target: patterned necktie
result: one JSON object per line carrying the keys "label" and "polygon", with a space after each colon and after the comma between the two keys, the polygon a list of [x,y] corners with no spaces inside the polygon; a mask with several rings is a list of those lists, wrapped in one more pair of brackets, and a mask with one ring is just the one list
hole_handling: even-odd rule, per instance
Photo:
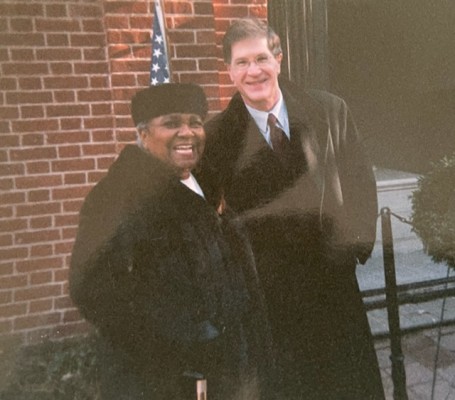
{"label": "patterned necktie", "polygon": [[273,150],[277,153],[281,155],[285,152],[289,144],[289,140],[286,134],[281,128],[277,126],[277,119],[271,112],[268,116],[268,123],[270,131],[270,137],[272,145]]}

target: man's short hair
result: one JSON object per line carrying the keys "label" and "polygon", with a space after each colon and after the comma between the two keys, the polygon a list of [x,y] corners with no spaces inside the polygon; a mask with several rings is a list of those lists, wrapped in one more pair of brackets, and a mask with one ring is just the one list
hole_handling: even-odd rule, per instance
{"label": "man's short hair", "polygon": [[237,42],[245,39],[256,38],[267,38],[268,47],[272,54],[275,56],[282,53],[282,50],[279,36],[274,31],[274,30],[263,21],[256,18],[242,18],[233,22],[226,32],[223,38],[223,55],[224,61],[227,65],[231,62],[232,52],[232,45]]}

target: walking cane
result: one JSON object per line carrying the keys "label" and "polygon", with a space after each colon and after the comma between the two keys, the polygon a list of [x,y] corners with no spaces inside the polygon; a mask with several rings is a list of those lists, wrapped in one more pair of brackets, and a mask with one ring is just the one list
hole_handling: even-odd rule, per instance
{"label": "walking cane", "polygon": [[196,400],[207,400],[207,383],[206,379],[198,379],[196,382]]}
{"label": "walking cane", "polygon": [[195,400],[207,400],[207,381],[201,373],[189,371],[185,371],[183,375],[187,378],[190,378],[192,387],[189,395],[191,399],[194,399],[194,387],[196,390],[196,396]]}

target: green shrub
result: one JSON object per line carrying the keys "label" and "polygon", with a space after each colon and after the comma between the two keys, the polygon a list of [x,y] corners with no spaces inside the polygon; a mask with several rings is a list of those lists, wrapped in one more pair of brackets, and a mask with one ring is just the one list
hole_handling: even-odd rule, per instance
{"label": "green shrub", "polygon": [[450,157],[445,157],[437,163],[432,164],[432,167],[427,174],[419,178],[417,190],[412,194],[412,217],[413,229],[422,240],[429,254],[435,262],[445,262],[454,269],[455,267],[455,153]]}
{"label": "green shrub", "polygon": [[37,345],[27,346],[19,350],[14,367],[9,373],[7,387],[0,390],[0,400],[99,400],[98,379],[98,363],[97,352],[98,340],[96,336],[92,336],[70,339],[56,342],[48,341]]}

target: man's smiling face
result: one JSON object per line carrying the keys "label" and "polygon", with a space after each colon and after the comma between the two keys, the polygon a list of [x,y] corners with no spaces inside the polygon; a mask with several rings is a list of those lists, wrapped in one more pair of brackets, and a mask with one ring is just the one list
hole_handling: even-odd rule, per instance
{"label": "man's smiling face", "polygon": [[268,111],[275,105],[279,98],[279,93],[278,76],[280,72],[280,66],[282,54],[274,56],[268,48],[266,37],[258,37],[245,39],[234,43],[231,48],[231,62],[227,66],[230,77],[247,105],[259,110]]}

